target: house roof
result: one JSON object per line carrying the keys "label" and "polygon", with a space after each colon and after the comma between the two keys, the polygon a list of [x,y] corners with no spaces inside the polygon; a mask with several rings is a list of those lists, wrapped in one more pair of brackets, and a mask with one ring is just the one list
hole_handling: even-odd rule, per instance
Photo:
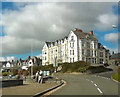
{"label": "house roof", "polygon": [[111,54],[110,59],[120,59],[120,53],[117,53],[112,55]]}
{"label": "house roof", "polygon": [[85,38],[88,37],[93,40],[97,40],[97,39],[94,35],[84,32],[80,29],[77,29],[76,31],[76,29],[73,31],[77,37],[81,39],[81,38]]}
{"label": "house roof", "polygon": [[45,42],[48,47],[51,43],[52,42]]}

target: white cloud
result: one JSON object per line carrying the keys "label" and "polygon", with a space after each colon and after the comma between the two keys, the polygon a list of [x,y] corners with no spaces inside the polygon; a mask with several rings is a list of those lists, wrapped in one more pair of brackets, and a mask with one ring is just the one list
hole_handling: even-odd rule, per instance
{"label": "white cloud", "polygon": [[7,60],[3,57],[0,57],[0,61],[5,61]]}
{"label": "white cloud", "polygon": [[[99,28],[102,26],[99,24],[105,24],[103,25],[110,26],[105,21],[109,20],[109,19],[113,19],[116,23],[116,15],[115,17],[113,13],[111,13],[112,9],[112,5],[116,4],[118,3],[33,3],[27,4],[19,3],[15,3],[19,10],[6,10],[3,12],[2,21],[3,26],[7,36],[1,37],[3,41],[2,44],[3,48],[2,53],[3,55],[12,54],[17,54],[26,53],[30,52],[31,41],[33,42],[34,46],[34,51],[41,51],[42,47],[43,47],[44,41],[53,41],[57,39],[59,39],[65,36],[66,35],[68,35],[69,31],[77,27],[83,29],[83,31],[87,31],[94,30],[96,26]],[[112,17],[113,18],[108,18],[109,13]],[[105,16],[106,18],[104,22],[102,20]],[[103,30],[110,27],[108,27],[104,28],[103,26]],[[114,23],[112,22],[114,21],[110,20],[110,23]]]}
{"label": "white cloud", "polygon": [[6,57],[0,57],[0,61],[8,61],[12,62],[13,59],[15,62],[16,58],[13,56],[9,57],[8,55],[8,57],[4,58]]}
{"label": "white cloud", "polygon": [[104,37],[105,41],[114,42],[118,42],[118,33],[108,33],[110,34],[106,34]]}
{"label": "white cloud", "polygon": [[117,25],[118,23],[118,16],[112,13],[106,13],[108,14],[103,14],[98,17],[98,21],[99,21],[96,25],[97,29],[101,30],[105,30],[112,29],[112,25]]}

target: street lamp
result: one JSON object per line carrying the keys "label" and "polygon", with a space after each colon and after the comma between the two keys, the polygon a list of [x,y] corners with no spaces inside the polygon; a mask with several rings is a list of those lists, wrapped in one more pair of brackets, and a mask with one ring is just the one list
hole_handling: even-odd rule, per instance
{"label": "street lamp", "polygon": [[57,71],[57,57],[55,57],[55,74]]}
{"label": "street lamp", "polygon": [[32,40],[31,43],[31,78],[32,80],[33,72],[33,63],[32,59],[33,53],[33,49]]}

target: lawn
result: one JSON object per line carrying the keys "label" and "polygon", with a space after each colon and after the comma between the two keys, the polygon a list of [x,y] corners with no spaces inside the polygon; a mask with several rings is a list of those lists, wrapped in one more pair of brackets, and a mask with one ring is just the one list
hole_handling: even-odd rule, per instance
{"label": "lawn", "polygon": [[120,81],[120,74],[118,72],[116,73],[112,76],[113,78],[114,79],[118,81],[119,83]]}

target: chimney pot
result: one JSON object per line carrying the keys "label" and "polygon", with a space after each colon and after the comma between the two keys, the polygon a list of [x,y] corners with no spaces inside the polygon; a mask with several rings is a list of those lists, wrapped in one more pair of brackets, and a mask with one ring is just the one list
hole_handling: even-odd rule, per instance
{"label": "chimney pot", "polygon": [[90,35],[93,35],[93,31],[90,31]]}
{"label": "chimney pot", "polygon": [[82,29],[75,28],[74,31],[81,32],[82,32]]}

